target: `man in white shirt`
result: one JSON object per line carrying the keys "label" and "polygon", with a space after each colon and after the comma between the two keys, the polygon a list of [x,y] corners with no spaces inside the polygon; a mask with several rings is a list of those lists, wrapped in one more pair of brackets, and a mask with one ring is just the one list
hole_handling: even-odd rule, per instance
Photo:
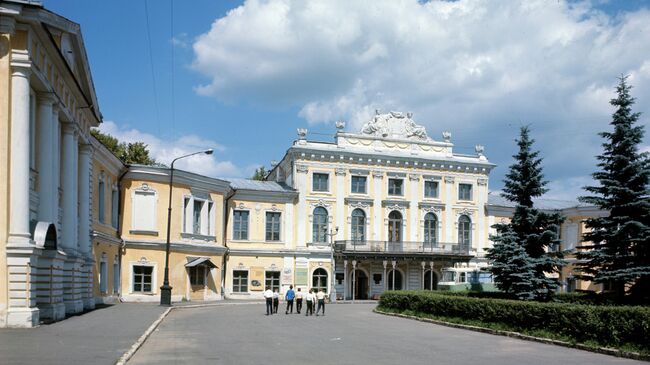
{"label": "man in white shirt", "polygon": [[318,302],[318,306],[316,312],[316,316],[318,316],[320,310],[322,309],[322,314],[324,317],[325,313],[325,301],[326,295],[322,288],[321,288],[316,295],[316,298]]}
{"label": "man in white shirt", "polygon": [[269,287],[268,286],[263,294],[263,295],[266,301],[266,315],[273,314],[273,293]]}
{"label": "man in white shirt", "polygon": [[300,314],[302,308],[303,294],[300,288],[298,288],[296,294],[295,293],[296,304],[297,314]]}
{"label": "man in white shirt", "polygon": [[313,293],[311,288],[308,293],[305,295],[305,299],[307,307],[306,312],[306,316],[313,315],[313,312],[315,297]]}

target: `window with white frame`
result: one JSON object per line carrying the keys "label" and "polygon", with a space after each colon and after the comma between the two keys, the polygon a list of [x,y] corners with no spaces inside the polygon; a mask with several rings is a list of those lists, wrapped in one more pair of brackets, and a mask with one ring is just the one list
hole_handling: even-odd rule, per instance
{"label": "window with white frame", "polygon": [[105,184],[102,176],[101,175],[98,184],[98,195],[97,193],[98,201],[97,205],[98,207],[98,218],[99,222],[104,223],[105,223]]}
{"label": "window with white frame", "polygon": [[235,293],[244,293],[248,292],[248,271],[244,270],[233,270],[233,284],[232,291]]}
{"label": "window with white frame", "polygon": [[235,210],[233,213],[233,240],[248,240],[249,211],[241,210]]}
{"label": "window with white frame", "polygon": [[266,241],[280,241],[281,214],[282,213],[276,212],[266,212],[266,233],[265,237]]}
{"label": "window with white frame", "polygon": [[119,257],[116,255],[114,259],[113,266],[113,291],[114,293],[118,293],[120,288],[120,272]]}
{"label": "window with white frame", "polygon": [[403,194],[403,179],[393,178],[389,178],[388,181],[388,193],[389,195],[402,196]]}
{"label": "window with white frame", "polygon": [[438,181],[425,181],[424,192],[425,199],[426,198],[438,198],[439,196],[439,185]]}
{"label": "window with white frame", "polygon": [[156,222],[156,193],[150,190],[139,190],[134,192],[133,203],[133,230],[150,231],[157,231]]}
{"label": "window with white frame", "polygon": [[326,237],[326,232],[328,221],[328,213],[326,209],[322,207],[316,207],[313,212],[313,216],[312,217],[313,221],[312,228],[312,242],[318,243],[322,243],[327,242]]}
{"label": "window with white frame", "polygon": [[463,247],[468,247],[471,243],[471,221],[468,216],[463,214],[459,217],[458,222],[458,240],[459,244]]}
{"label": "window with white frame", "polygon": [[424,241],[425,247],[431,248],[436,246],[437,240],[437,231],[438,221],[436,215],[430,212],[425,215],[424,220]]}
{"label": "window with white frame", "polygon": [[192,217],[192,233],[198,235],[202,234],[201,224],[202,218],[202,213],[204,201],[200,200],[194,200],[193,204]]}
{"label": "window with white frame", "polygon": [[366,192],[367,179],[366,176],[352,176],[351,179],[351,193],[365,194]]}
{"label": "window with white frame", "polygon": [[312,190],[314,191],[321,192],[325,192],[329,191],[329,174],[325,173],[313,173],[312,180]]}
{"label": "window with white frame", "polygon": [[472,184],[466,184],[460,183],[458,189],[458,200],[471,201],[472,199]]}
{"label": "window with white frame", "polygon": [[132,291],[139,293],[152,293],[152,282],[153,266],[147,266],[135,265],[132,267],[133,271],[133,286]]}
{"label": "window with white frame", "polygon": [[326,270],[322,268],[317,268],[314,272],[312,276],[312,288],[317,292],[321,290],[326,293],[328,292],[328,284],[327,286],[328,278],[328,274]]}
{"label": "window with white frame", "polygon": [[361,209],[357,208],[352,211],[351,218],[351,225],[352,241],[365,241],[365,227],[366,213]]}
{"label": "window with white frame", "polygon": [[119,194],[118,189],[114,188],[111,193],[111,226],[114,228],[118,228],[119,210]]}
{"label": "window with white frame", "polygon": [[197,198],[193,196],[185,196],[183,202],[184,215],[183,224],[183,232],[189,234],[209,236],[215,236],[213,220],[214,218],[214,203],[210,200]]}

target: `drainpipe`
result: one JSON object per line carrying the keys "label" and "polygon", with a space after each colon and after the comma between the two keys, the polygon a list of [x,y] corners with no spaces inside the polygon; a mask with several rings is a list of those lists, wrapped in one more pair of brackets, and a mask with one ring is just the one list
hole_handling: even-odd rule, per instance
{"label": "drainpipe", "polygon": [[121,219],[123,215],[124,204],[122,202],[122,181],[125,176],[129,171],[130,165],[126,165],[123,173],[119,176],[117,185],[118,191],[118,209],[117,232],[117,237],[120,241],[119,253],[118,258],[118,263],[120,272],[119,275],[119,284],[118,299],[121,303],[122,299],[122,291],[123,287],[122,282],[122,275],[123,270],[122,263],[122,255],[125,248],[125,242],[122,238],[122,230],[123,226],[121,223]]}
{"label": "drainpipe", "polygon": [[222,261],[221,284],[221,293],[222,299],[225,299],[225,281],[227,262],[227,258],[230,250],[227,244],[227,230],[229,218],[229,202],[231,198],[235,195],[236,191],[235,189],[231,189],[233,190],[229,193],[224,202],[224,224],[223,228],[222,241],[226,249],[224,253]]}

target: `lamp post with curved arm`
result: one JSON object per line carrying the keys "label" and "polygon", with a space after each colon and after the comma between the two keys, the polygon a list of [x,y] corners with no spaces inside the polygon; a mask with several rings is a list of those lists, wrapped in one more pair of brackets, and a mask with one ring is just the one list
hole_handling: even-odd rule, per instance
{"label": "lamp post with curved arm", "polygon": [[168,212],[167,223],[166,246],[166,251],[164,273],[164,279],[163,284],[160,288],[161,292],[160,301],[160,305],[165,306],[171,306],[171,294],[172,288],[169,284],[169,267],[170,245],[170,230],[172,206],[173,177],[174,175],[174,163],[179,160],[185,158],[199,154],[211,155],[213,153],[213,149],[208,149],[206,150],[192,153],[175,158],[172,162],[170,169],[169,192]]}

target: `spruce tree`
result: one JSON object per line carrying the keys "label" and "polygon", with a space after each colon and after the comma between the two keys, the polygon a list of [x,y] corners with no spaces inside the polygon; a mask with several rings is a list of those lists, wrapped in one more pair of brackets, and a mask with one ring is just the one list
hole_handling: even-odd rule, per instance
{"label": "spruce tree", "polygon": [[[540,197],[548,190],[544,187],[548,182],[544,180],[538,151],[532,151],[533,140],[529,136],[529,127],[522,127],[517,142],[519,149],[518,153],[514,155],[515,161],[505,178],[502,196],[516,205],[511,221],[507,224],[498,224],[493,226],[498,233],[490,238],[494,243],[493,248],[489,249],[487,257],[492,263],[492,270],[498,288],[511,293],[521,299],[548,299],[558,285],[558,281],[547,274],[558,272],[564,263],[560,257],[548,253],[548,247],[559,242],[557,233],[563,218],[557,213],[550,214],[537,210],[533,204],[533,198]],[[509,264],[512,268],[505,268]]]}
{"label": "spruce tree", "polygon": [[631,286],[633,293],[647,301],[650,294],[650,202],[648,192],[650,169],[648,154],[639,152],[639,146],[644,135],[644,127],[636,124],[641,113],[634,113],[631,108],[636,100],[630,95],[631,86],[627,84],[627,76],[621,76],[616,88],[617,96],[609,102],[616,108],[611,123],[613,131],[599,133],[606,140],[603,144],[603,153],[597,157],[599,170],[592,174],[598,185],[584,188],[593,195],[581,197],[581,201],[592,204],[609,213],[607,216],[588,219],[586,223],[588,230],[583,237],[584,243],[577,257],[584,262],[579,265],[583,279],[591,280],[596,283],[610,283],[620,299],[624,298],[626,286]]}

